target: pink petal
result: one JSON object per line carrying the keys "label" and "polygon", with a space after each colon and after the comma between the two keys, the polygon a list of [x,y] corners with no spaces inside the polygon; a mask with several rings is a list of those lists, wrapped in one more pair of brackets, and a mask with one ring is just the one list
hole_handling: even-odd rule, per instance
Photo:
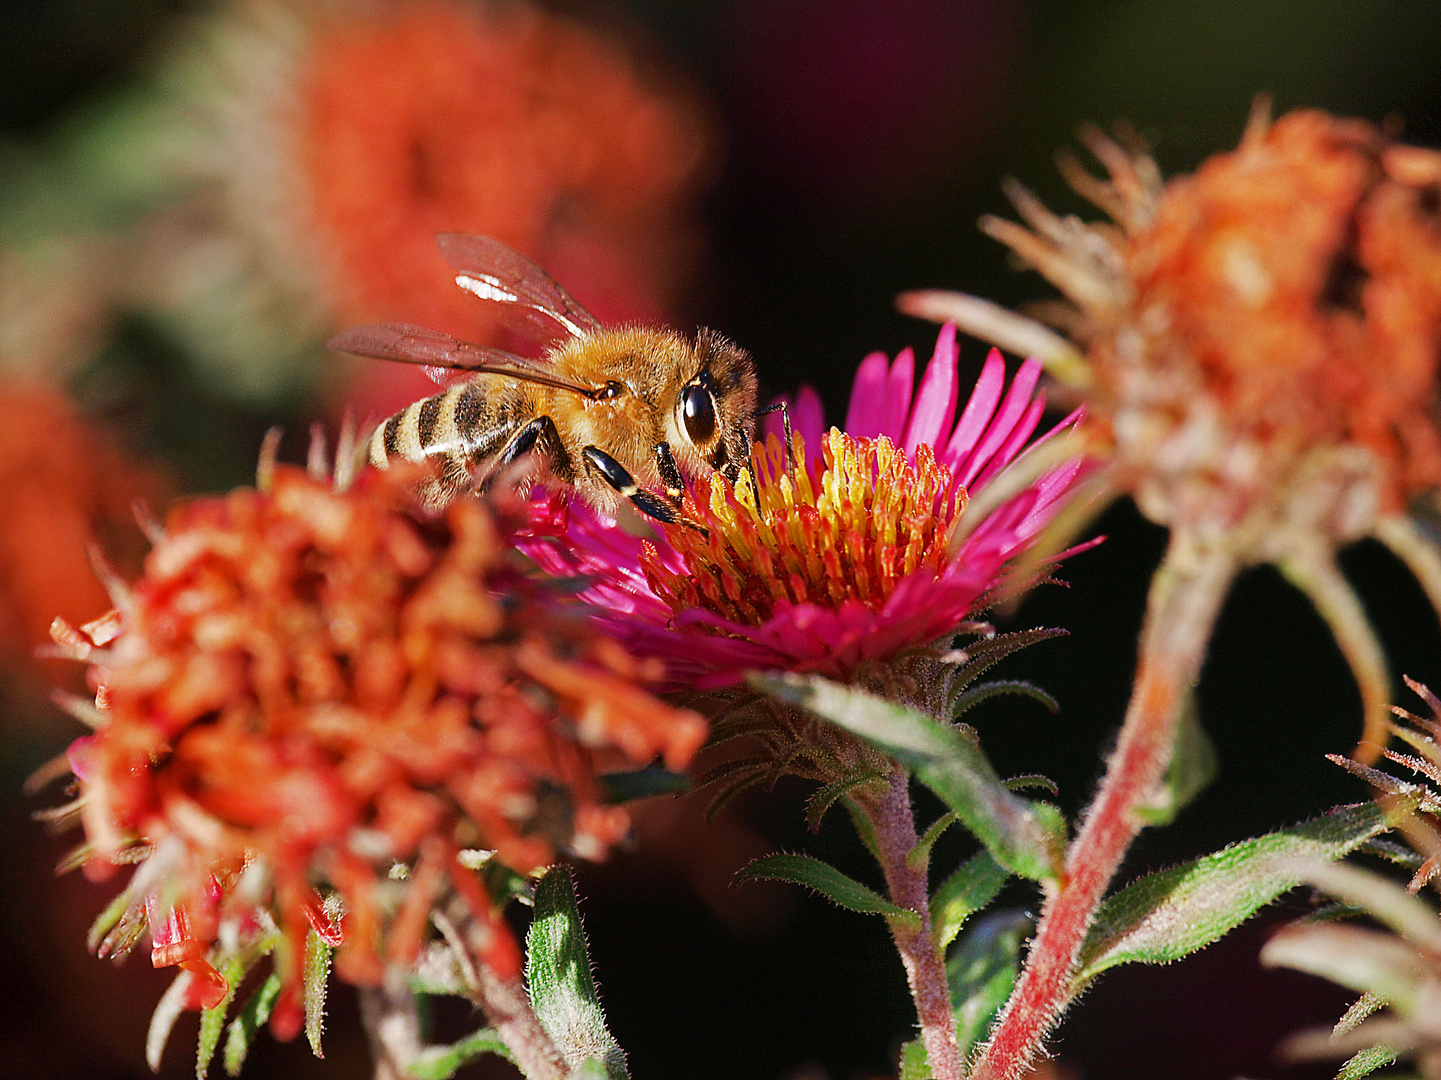
{"label": "pink petal", "polygon": [[1031,396],[1042,372],[1042,365],[1036,359],[1029,359],[1021,366],[1000,409],[969,458],[957,468],[958,482],[969,489],[972,485],[975,477],[1005,442],[1030,405]]}
{"label": "pink petal", "polygon": [[792,410],[791,420],[795,430],[801,435],[806,445],[808,458],[818,445],[825,430],[823,405],[817,392],[808,384],[803,384],[798,391]]}
{"label": "pink petal", "polygon": [[805,383],[798,392],[792,415],[792,422],[796,431],[801,435],[804,444],[806,469],[811,476],[813,484],[818,484],[824,468],[824,461],[821,451],[821,441],[825,432],[824,411],[821,399],[812,387]]}
{"label": "pink petal", "polygon": [[1006,441],[977,478],[973,486],[976,490],[982,487],[1011,462],[1034,431],[1044,411],[1046,400],[1045,394],[1042,390],[1034,399]]}
{"label": "pink petal", "polygon": [[887,436],[894,442],[901,442],[904,438],[905,426],[911,403],[915,362],[913,350],[908,347],[901,352],[891,366],[886,384],[884,410],[879,434]]}
{"label": "pink petal", "polygon": [[873,352],[862,361],[853,383],[845,426],[847,432],[858,437],[873,437],[880,434],[885,400],[885,391],[889,367],[889,361],[884,352]]}
{"label": "pink petal", "polygon": [[940,459],[941,464],[955,472],[959,463],[967,456],[980,438],[1000,401],[1005,379],[1005,365],[999,350],[993,348],[988,355],[982,372]]}
{"label": "pink petal", "polygon": [[912,455],[920,443],[938,444],[952,422],[958,397],[956,330],[955,324],[947,323],[943,327],[938,337],[933,355],[923,378],[906,433],[904,447],[908,455]]}

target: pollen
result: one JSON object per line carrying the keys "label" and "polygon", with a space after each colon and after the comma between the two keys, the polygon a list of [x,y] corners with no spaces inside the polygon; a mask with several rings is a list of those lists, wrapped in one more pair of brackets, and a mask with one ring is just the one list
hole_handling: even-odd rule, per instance
{"label": "pollen", "polygon": [[[667,565],[649,544],[641,561],[652,590],[677,612],[701,609],[737,623],[761,625],[783,606],[811,604],[834,610],[854,601],[878,612],[904,578],[921,573],[940,574],[945,563],[948,539],[968,497],[927,444],[918,445],[913,460],[887,437],[857,438],[833,428],[821,438],[819,476],[804,467],[789,467],[783,446],[774,436],[754,446],[750,463],[733,484],[718,474],[698,482],[694,491],[696,519],[708,532],[671,525],[666,535],[684,563],[684,574]],[[803,438],[795,434],[793,461],[806,461]]]}

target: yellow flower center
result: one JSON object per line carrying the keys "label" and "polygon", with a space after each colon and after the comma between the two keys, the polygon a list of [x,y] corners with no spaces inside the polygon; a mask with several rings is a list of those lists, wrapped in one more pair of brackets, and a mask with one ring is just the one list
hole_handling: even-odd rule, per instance
{"label": "yellow flower center", "polygon": [[[676,611],[703,609],[740,623],[759,625],[768,619],[778,604],[815,603],[832,609],[853,598],[878,611],[904,577],[925,570],[940,573],[951,529],[965,507],[968,496],[925,443],[917,448],[914,464],[889,438],[855,438],[833,428],[820,441],[824,469],[816,486],[805,468],[788,469],[781,443],[774,437],[753,447],[750,467],[741,470],[734,485],[718,474],[695,484],[696,518],[709,534],[681,526],[666,527],[667,538],[683,558],[684,575],[669,569],[649,544],[642,562],[652,590]],[[796,434],[794,459],[804,462],[804,443]]]}

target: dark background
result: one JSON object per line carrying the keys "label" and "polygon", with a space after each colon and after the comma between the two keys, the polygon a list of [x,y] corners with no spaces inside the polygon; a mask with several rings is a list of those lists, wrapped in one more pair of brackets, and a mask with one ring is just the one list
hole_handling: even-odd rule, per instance
{"label": "dark background", "polygon": [[[814,382],[833,417],[843,416],[850,375],[865,352],[911,345],[927,356],[935,330],[892,312],[894,294],[917,286],[956,288],[1010,303],[1050,294],[1038,277],[1018,274],[973,225],[980,212],[1007,212],[997,180],[1015,174],[1060,210],[1087,210],[1062,187],[1050,159],[1080,121],[1128,118],[1148,137],[1168,175],[1235,144],[1254,94],[1272,93],[1278,112],[1309,105],[1379,121],[1399,116],[1408,141],[1441,146],[1441,31],[1430,3],[1265,0],[1249,3],[797,0],[732,3],[562,4],[561,10],[642,36],[711,95],[727,142],[722,173],[706,207],[709,267],[689,313],[751,348],[771,390]],[[882,924],[777,890],[728,923],[699,900],[675,868],[633,854],[579,874],[598,981],[636,1078],[787,1077],[810,1065],[840,1080],[887,1073],[912,1014]],[[1339,653],[1307,603],[1269,568],[1244,574],[1222,614],[1200,689],[1203,721],[1219,749],[1221,776],[1170,828],[1144,834],[1125,868],[1132,876],[1365,796],[1324,754],[1349,750],[1359,733],[1359,700]],[[6,748],[3,806],[7,858],[0,904],[0,1077],[143,1076],[144,1019],[166,980],[138,957],[119,971],[84,954],[83,929],[111,892],[75,876],[53,885],[49,869],[64,846],[25,819],[32,806],[14,794],[23,775],[69,736],[57,730],[56,746]],[[1323,1076],[1330,1070],[1283,1069],[1270,1054],[1276,1039],[1297,1027],[1334,1022],[1346,995],[1300,975],[1262,971],[1253,960],[1271,915],[1182,965],[1112,972],[1070,1015],[1053,1048],[1072,1075],[1089,1078]],[[1146,584],[1165,537],[1123,504],[1100,521],[1107,542],[1064,568],[1069,588],[1047,587],[1023,603],[1010,624],[1063,626],[1072,633],[1009,662],[1005,674],[1039,681],[1062,703],[1054,718],[1033,704],[991,705],[974,719],[1002,774],[1045,772],[1071,815],[1084,806],[1126,702]],[[165,39],[171,17],[197,7],[157,0],[13,0],[0,8],[0,128],[22,139],[117,83]],[[1441,684],[1437,620],[1402,567],[1377,546],[1363,543],[1343,557],[1398,671]],[[736,808],[742,822],[787,849],[804,848],[864,873],[852,839],[838,816],[815,838],[800,825],[804,785],[785,784]],[[302,1046],[261,1048],[248,1075],[363,1076],[366,1069],[351,998],[339,993],[325,1063],[312,1063]],[[252,434],[270,420],[304,421],[304,409],[234,425],[234,458],[195,485],[239,483],[253,458]],[[184,1027],[166,1059],[165,1076],[188,1075]],[[972,341],[962,355],[972,375],[985,351]],[[964,841],[950,836],[943,858],[964,855]],[[1019,888],[1006,900],[1025,908],[1037,899]]]}

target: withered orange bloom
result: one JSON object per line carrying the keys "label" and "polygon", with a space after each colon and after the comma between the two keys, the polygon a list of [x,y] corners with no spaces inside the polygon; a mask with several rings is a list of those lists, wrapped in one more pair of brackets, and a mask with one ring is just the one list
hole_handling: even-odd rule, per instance
{"label": "withered orange bloom", "polygon": [[[373,985],[387,965],[415,959],[432,907],[453,893],[489,933],[482,959],[504,979],[518,974],[519,951],[461,850],[482,847],[520,873],[545,866],[560,850],[600,858],[629,827],[625,811],[605,804],[597,782],[598,758],[684,767],[706,734],[702,718],[659,702],[641,687],[661,673],[588,630],[503,544],[488,509],[478,500],[459,500],[439,519],[410,512],[406,475],[365,473],[350,491],[281,465],[261,488],[197,500],[171,513],[133,588],[111,583],[117,610],[80,629],[57,620],[53,637],[68,654],[88,662],[97,702],[71,702],[97,729],[70,747],[92,878],[105,878],[121,863],[139,863],[126,891],[130,912],[100,946],[102,953],[134,944],[138,919],[148,920],[156,966],[177,964],[191,973],[189,1005],[214,1006],[228,989],[214,964],[216,942],[274,925],[284,936],[275,961],[285,986],[271,1022],[278,1035],[294,1035],[300,1024],[298,985],[309,929],[338,946],[337,972],[350,981]],[[390,873],[398,862],[410,866],[401,883]]]}
{"label": "withered orange bloom", "polygon": [[939,292],[906,294],[903,309],[937,319],[954,319],[981,336],[1043,356],[1055,373],[1085,393],[1092,444],[1109,461],[1092,482],[1113,494],[1132,494],[1142,511],[1186,543],[1240,565],[1273,561],[1313,599],[1355,670],[1367,703],[1365,754],[1380,750],[1391,683],[1374,633],[1331,557],[1336,547],[1374,535],[1404,559],[1441,610],[1441,557],[1409,519],[1409,510],[1441,488],[1441,435],[1435,421],[1441,378],[1441,152],[1400,144],[1370,123],[1303,109],[1273,121],[1263,100],[1235,150],[1210,157],[1194,174],[1163,181],[1156,164],[1129,132],[1118,143],[1090,128],[1082,136],[1109,174],[1101,180],[1068,156],[1061,162],[1068,182],[1113,219],[1096,225],[1054,215],[1018,183],[1007,190],[1027,225],[986,217],[981,227],[1050,279],[1067,297],[1035,310],[1072,339],[974,298]]}

